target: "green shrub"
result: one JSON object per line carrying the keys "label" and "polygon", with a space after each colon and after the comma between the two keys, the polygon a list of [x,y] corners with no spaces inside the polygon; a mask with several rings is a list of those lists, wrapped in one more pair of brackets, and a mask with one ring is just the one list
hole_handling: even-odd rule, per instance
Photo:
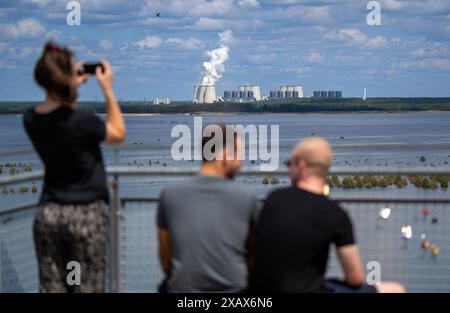
{"label": "green shrub", "polygon": [[429,179],[428,178],[424,178],[422,181],[422,187],[426,189],[429,189],[431,187],[431,183]]}
{"label": "green shrub", "polygon": [[355,188],[356,185],[354,181],[351,177],[345,177],[342,181],[342,187],[345,189]]}
{"label": "green shrub", "polygon": [[31,169],[33,169],[31,164],[28,164],[23,166],[24,171],[28,172],[31,171],[33,170]]}
{"label": "green shrub", "polygon": [[19,192],[21,193],[25,193],[29,192],[29,188],[24,186],[23,186],[19,188]]}
{"label": "green shrub", "polygon": [[17,172],[16,167],[10,167],[9,175],[10,174],[12,176],[16,174]]}
{"label": "green shrub", "polygon": [[378,177],[372,176],[370,178],[370,184],[374,187],[375,187],[379,186],[379,182],[377,178]]}
{"label": "green shrub", "polygon": [[339,177],[334,175],[334,176],[331,177],[332,185],[336,187],[341,187],[341,182],[339,178]]}

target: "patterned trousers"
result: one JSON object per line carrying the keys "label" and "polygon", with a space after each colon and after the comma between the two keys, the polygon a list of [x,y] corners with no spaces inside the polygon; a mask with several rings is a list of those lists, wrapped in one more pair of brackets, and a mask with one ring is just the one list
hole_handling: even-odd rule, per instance
{"label": "patterned trousers", "polygon": [[[54,203],[46,203],[38,208],[33,227],[35,247],[39,265],[39,272],[40,292],[46,293],[53,292],[83,292],[92,293],[105,291],[105,276],[109,244],[109,220],[108,207],[104,201],[97,201],[89,204],[75,205],[61,205]],[[72,267],[69,263],[73,265],[76,261],[77,267]],[[79,279],[77,280],[75,275],[79,275]],[[73,273],[74,269],[80,272]]]}

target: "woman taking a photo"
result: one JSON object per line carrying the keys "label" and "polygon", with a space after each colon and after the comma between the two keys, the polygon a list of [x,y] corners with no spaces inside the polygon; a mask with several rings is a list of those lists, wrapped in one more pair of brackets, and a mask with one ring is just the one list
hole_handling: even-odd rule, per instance
{"label": "woman taking a photo", "polygon": [[[112,90],[113,75],[109,63],[103,60],[94,73],[105,97],[107,117],[105,122],[89,111],[76,108],[77,88],[89,79],[89,74],[79,74],[80,64],[75,64],[71,51],[52,43],[47,43],[42,54],[35,67],[34,74],[37,84],[46,91],[45,101],[26,112],[23,119],[25,128],[45,167],[45,174],[42,193],[33,228],[35,247],[39,264],[40,292],[104,292],[109,230],[108,204],[109,200],[105,169],[100,146],[101,142],[115,144],[123,142],[125,135],[125,126],[121,111]],[[73,268],[67,265],[74,260],[80,265],[80,284],[72,286],[67,285],[67,275]]]}

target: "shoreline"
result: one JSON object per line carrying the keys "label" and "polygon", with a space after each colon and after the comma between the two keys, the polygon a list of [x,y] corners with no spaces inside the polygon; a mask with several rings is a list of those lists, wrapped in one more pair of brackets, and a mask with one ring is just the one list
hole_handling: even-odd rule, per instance
{"label": "shoreline", "polygon": [[[342,115],[353,114],[357,115],[362,114],[399,114],[403,113],[412,114],[429,113],[450,112],[450,110],[428,110],[416,111],[412,110],[394,111],[387,111],[379,110],[377,111],[321,111],[299,112],[207,112],[179,113],[123,113],[122,112],[123,116],[134,117],[148,117],[171,116],[203,116],[244,115],[313,115]],[[20,117],[25,113],[0,113],[0,116],[15,116]],[[105,116],[107,114],[103,112],[97,112],[95,113],[101,116]]]}
{"label": "shoreline", "polygon": [[[364,101],[358,98],[326,99],[301,98],[297,99],[271,100],[245,103],[229,102],[218,102],[210,104],[202,104],[183,102],[174,102],[169,105],[154,105],[148,102],[119,101],[123,113],[132,116],[156,116],[177,114],[182,115],[215,115],[238,114],[328,114],[351,113],[387,113],[410,112],[450,112],[450,98],[370,98]],[[37,102],[28,102],[0,101],[0,114],[22,114],[27,110],[33,107]],[[105,104],[101,101],[80,101],[76,104],[78,108],[84,108],[99,113],[105,113]]]}

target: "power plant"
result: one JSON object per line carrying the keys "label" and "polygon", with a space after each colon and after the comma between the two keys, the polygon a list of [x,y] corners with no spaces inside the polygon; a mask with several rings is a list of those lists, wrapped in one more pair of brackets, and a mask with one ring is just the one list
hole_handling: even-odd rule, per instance
{"label": "power plant", "polygon": [[166,104],[170,104],[171,103],[171,99],[169,98],[158,98],[158,97],[154,99],[153,102],[154,105]]}
{"label": "power plant", "polygon": [[[217,97],[216,92],[215,85],[206,85],[203,84],[195,86],[193,99],[193,103],[210,103],[227,101],[225,102],[252,102],[272,99],[284,99],[303,98],[305,97],[303,87],[299,85],[294,86],[292,85],[286,85],[280,86],[279,90],[274,90],[270,91],[268,97],[262,95],[260,86],[256,85],[242,85],[236,90],[225,90],[223,96],[224,97]],[[343,97],[342,92],[342,91],[334,90],[330,91],[313,91],[313,98],[324,99],[339,99]]]}
{"label": "power plant", "polygon": [[261,95],[260,86],[253,85],[249,86],[244,85],[239,87],[239,92],[245,92],[250,93],[252,94],[255,101],[261,101]]}
{"label": "power plant", "polygon": [[316,98],[327,99],[325,98],[332,99],[342,98],[342,91],[314,91],[313,93],[313,97]]}
{"label": "power plant", "polygon": [[248,102],[261,101],[262,99],[261,95],[260,86],[252,85],[243,85],[245,86],[240,86],[236,92],[236,90],[232,91],[224,91],[224,95],[223,99],[224,101],[237,102]]}
{"label": "power plant", "polygon": [[195,87],[193,101],[193,103],[213,103],[217,101],[215,86],[216,85],[199,85]]}
{"label": "power plant", "polygon": [[303,87],[301,86],[281,86],[279,90],[277,91],[270,91],[269,98],[271,99],[292,98],[303,98],[304,96]]}

